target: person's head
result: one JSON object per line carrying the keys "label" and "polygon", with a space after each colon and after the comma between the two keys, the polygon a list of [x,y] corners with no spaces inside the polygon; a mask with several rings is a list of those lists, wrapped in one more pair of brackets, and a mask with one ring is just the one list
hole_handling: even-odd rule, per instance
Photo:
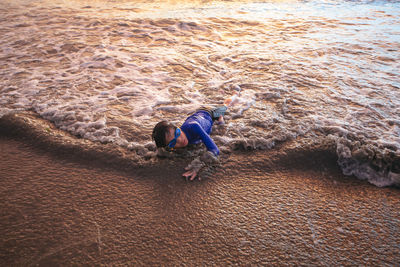
{"label": "person's head", "polygon": [[187,146],[188,142],[188,140],[184,132],[172,124],[166,121],[162,121],[158,123],[157,123],[153,130],[152,137],[152,138],[155,142],[158,148],[162,147],[169,148],[179,148]]}

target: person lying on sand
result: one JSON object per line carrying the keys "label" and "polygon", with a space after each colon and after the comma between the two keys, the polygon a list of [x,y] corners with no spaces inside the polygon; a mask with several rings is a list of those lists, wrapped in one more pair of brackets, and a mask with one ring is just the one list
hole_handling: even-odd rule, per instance
{"label": "person lying on sand", "polygon": [[[181,148],[185,147],[189,144],[196,144],[203,142],[209,152],[210,152],[216,157],[218,157],[220,151],[210,136],[213,125],[215,121],[220,124],[224,123],[223,117],[226,111],[235,101],[238,94],[235,94],[232,98],[226,99],[223,106],[212,108],[202,107],[193,114],[189,116],[181,126],[180,128],[167,121],[162,121],[156,124],[153,130],[152,137],[156,144],[157,148],[164,148],[169,151],[170,151],[176,148]],[[199,171],[199,168],[191,168],[190,166],[185,169],[187,170],[183,175],[187,179],[193,180],[197,175]]]}

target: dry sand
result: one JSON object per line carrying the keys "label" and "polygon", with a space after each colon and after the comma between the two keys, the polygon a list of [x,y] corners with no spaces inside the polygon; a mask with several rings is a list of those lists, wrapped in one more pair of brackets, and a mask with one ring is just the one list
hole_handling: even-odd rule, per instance
{"label": "dry sand", "polygon": [[40,148],[23,140],[3,136],[0,139],[0,197],[2,205],[0,216],[1,251],[0,266],[115,265],[186,265],[190,266],[209,265],[355,265],[391,266],[400,264],[399,208],[400,204],[400,191],[395,188],[378,188],[366,182],[342,175],[333,157],[323,152],[293,157],[285,164],[277,164],[268,154],[273,155],[276,151],[257,153],[233,154],[220,171],[211,178],[202,181],[186,182],[181,176],[185,162],[161,161],[158,167],[129,168],[122,171],[93,162],[82,163],[78,157]]}

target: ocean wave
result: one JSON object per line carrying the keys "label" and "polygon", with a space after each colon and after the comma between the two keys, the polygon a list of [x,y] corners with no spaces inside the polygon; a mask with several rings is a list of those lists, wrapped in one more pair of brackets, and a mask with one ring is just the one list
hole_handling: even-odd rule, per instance
{"label": "ocean wave", "polygon": [[[231,153],[264,153],[260,158],[266,158],[266,168],[271,168],[270,163],[283,166],[288,166],[293,168],[292,164],[302,164],[311,168],[318,168],[317,162],[324,162],[331,165],[336,160],[345,175],[353,175],[380,187],[387,186],[400,186],[400,155],[390,146],[384,148],[383,153],[369,145],[363,145],[358,141],[353,142],[345,137],[331,134],[327,136],[321,135],[317,138],[309,135],[299,138],[288,137],[273,139],[252,138],[245,140],[232,139],[222,136],[214,136],[215,141],[220,145],[221,153],[220,168],[229,158]],[[152,142],[144,144],[132,143],[126,146],[114,142],[103,144],[74,137],[54,127],[54,125],[32,113],[24,113],[7,115],[0,118],[0,135],[12,138],[20,138],[24,141],[35,145],[58,156],[69,158],[81,162],[86,162],[100,166],[122,170],[141,168],[145,166],[158,166],[162,158],[182,163],[191,159],[199,159],[200,155],[204,154],[204,148],[200,145],[179,150],[174,153],[158,150]],[[211,173],[203,173],[203,177],[211,177]]]}

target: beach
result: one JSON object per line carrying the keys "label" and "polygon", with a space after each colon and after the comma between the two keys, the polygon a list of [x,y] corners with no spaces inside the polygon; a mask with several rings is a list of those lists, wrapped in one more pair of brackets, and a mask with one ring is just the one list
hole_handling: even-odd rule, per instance
{"label": "beach", "polygon": [[[18,1],[0,0],[0,177],[1,221],[0,266],[104,265],[221,266],[241,265],[395,266],[400,264],[399,210],[400,160],[400,4],[395,1],[180,1],[32,0]],[[172,151],[156,147],[151,135],[155,124],[165,119],[179,128],[187,117],[204,105],[219,106],[232,95],[238,96],[225,115],[225,123],[212,125],[210,136],[220,152],[218,159],[211,159],[204,144],[194,144]],[[190,182],[183,179],[184,168],[195,163],[204,166],[195,180]]]}
{"label": "beach", "polygon": [[27,136],[12,134],[21,137],[13,138],[3,132],[0,139],[1,159],[1,236],[1,265],[45,266],[64,265],[185,265],[189,266],[208,265],[318,265],[323,266],[340,265],[391,266],[399,264],[399,222],[400,192],[396,187],[380,188],[354,177],[344,176],[335,161],[335,154],[324,151],[314,151],[310,153],[283,153],[278,149],[274,151],[233,155],[213,177],[201,181],[187,182],[182,176],[185,160],[174,162],[164,160],[156,166],[140,167],[115,166],[104,164],[101,159],[84,160],[71,153],[61,153],[60,147],[47,149]]}

